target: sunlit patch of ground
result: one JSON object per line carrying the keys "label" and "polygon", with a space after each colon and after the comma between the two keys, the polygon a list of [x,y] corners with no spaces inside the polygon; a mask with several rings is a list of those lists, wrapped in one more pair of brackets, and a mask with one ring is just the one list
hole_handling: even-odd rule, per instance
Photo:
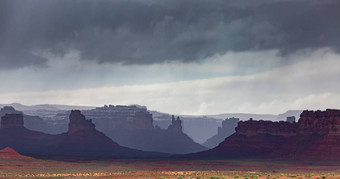
{"label": "sunlit patch of ground", "polygon": [[309,178],[318,179],[329,178],[340,178],[340,162],[321,162],[299,161],[293,162],[261,160],[172,160],[160,159],[156,160],[128,159],[96,160],[76,162],[67,162],[48,160],[44,160],[29,158],[23,159],[0,159],[0,177],[9,177],[13,178],[22,177],[31,177],[33,178],[40,177],[44,178],[48,177],[55,178],[81,178],[85,177],[94,178],[96,177],[101,178],[249,178],[247,179],[256,178]]}

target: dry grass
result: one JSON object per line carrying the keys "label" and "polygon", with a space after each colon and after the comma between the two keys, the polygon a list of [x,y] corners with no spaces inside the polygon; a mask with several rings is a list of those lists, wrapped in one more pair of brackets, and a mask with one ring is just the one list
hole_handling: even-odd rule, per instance
{"label": "dry grass", "polygon": [[243,161],[232,160],[160,160],[114,159],[115,160],[109,160],[73,162],[67,162],[47,160],[42,160],[26,158],[27,159],[0,159],[0,177],[11,178],[25,177],[30,178],[86,178],[152,178],[249,178],[261,178],[265,179],[270,178],[311,178],[315,179],[330,178],[340,178],[340,162],[311,162],[307,161],[291,162],[279,161],[257,160],[241,160]]}

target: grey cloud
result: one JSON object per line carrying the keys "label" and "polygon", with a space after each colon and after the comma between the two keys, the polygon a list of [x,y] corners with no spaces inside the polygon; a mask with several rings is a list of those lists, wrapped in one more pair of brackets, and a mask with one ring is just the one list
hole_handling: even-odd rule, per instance
{"label": "grey cloud", "polygon": [[31,65],[44,65],[47,60],[33,54],[33,50],[49,50],[58,55],[62,55],[71,50],[80,50],[83,60],[95,60],[99,63],[120,62],[126,64],[149,64],[175,60],[185,62],[197,61],[216,54],[221,54],[227,51],[245,51],[275,49],[279,49],[282,56],[306,48],[332,47],[340,50],[340,38],[337,34],[340,30],[340,2],[331,0],[316,1],[302,0],[267,0],[251,1],[241,0],[235,1],[179,0],[158,1],[146,0],[103,0],[99,1],[87,0],[28,0],[24,1],[16,0],[1,0],[0,5],[0,61],[1,69],[16,68]]}

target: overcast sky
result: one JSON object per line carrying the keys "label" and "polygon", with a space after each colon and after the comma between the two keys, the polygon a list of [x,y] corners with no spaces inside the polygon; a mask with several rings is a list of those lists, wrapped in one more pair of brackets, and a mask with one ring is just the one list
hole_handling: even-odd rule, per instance
{"label": "overcast sky", "polygon": [[281,113],[291,109],[315,109],[340,108],[340,1],[334,0],[167,0],[160,1],[150,0],[0,0],[0,103],[47,104],[91,105],[100,106],[107,104],[135,104],[146,105],[149,109],[178,114],[209,114],[242,112],[247,113]]}

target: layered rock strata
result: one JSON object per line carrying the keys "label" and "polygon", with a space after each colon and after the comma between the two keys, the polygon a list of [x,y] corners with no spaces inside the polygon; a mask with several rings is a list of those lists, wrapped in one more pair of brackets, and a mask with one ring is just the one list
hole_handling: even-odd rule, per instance
{"label": "layered rock strata", "polygon": [[229,158],[236,157],[267,157],[292,158],[327,159],[340,160],[340,110],[328,109],[325,111],[310,111],[306,110],[301,113],[298,123],[282,122],[260,121],[249,120],[239,122],[236,129],[236,133],[227,138],[216,147],[210,150],[187,156],[188,157],[207,157],[214,158],[225,157]]}

